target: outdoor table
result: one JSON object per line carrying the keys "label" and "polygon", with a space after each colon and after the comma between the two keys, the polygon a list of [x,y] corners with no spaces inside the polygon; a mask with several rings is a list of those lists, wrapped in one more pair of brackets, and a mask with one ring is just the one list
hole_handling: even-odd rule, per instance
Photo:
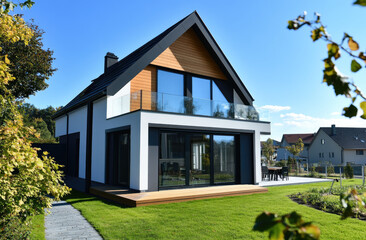
{"label": "outdoor table", "polygon": [[277,181],[278,180],[278,176],[280,173],[282,169],[282,167],[268,167],[268,170],[270,174],[271,178],[272,181],[272,179]]}

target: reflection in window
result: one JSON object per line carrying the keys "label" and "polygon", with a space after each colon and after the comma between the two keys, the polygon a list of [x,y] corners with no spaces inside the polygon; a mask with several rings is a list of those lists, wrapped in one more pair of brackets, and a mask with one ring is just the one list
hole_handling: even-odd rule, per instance
{"label": "reflection in window", "polygon": [[192,87],[193,107],[194,105],[192,113],[199,115],[203,115],[210,116],[211,114],[211,80],[196,77],[192,77]]}
{"label": "reflection in window", "polygon": [[226,99],[224,95],[218,87],[214,81],[212,83],[212,90],[213,110],[213,116],[218,117],[233,117],[234,111],[233,106],[234,108],[233,104],[230,104]]}
{"label": "reflection in window", "polygon": [[161,133],[161,139],[159,165],[159,186],[165,187],[172,186],[180,186],[185,185],[185,176],[184,139],[184,135],[179,133]]}
{"label": "reflection in window", "polygon": [[158,70],[157,83],[157,88],[158,94],[157,98],[158,106],[158,110],[163,111],[171,112],[184,113],[184,75],[176,73],[160,70]]}
{"label": "reflection in window", "polygon": [[200,134],[194,134],[191,139],[191,168],[190,185],[210,184],[210,135]]}
{"label": "reflection in window", "polygon": [[229,136],[215,135],[213,136],[214,156],[214,183],[226,183],[235,182],[235,141],[234,136]]}

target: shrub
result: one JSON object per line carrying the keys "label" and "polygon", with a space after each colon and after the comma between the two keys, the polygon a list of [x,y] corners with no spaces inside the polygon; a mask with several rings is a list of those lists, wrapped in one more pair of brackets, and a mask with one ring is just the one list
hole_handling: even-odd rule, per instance
{"label": "shrub", "polygon": [[287,161],[286,160],[282,160],[280,161],[276,161],[275,166],[278,167],[286,167],[287,165]]}
{"label": "shrub", "polygon": [[344,173],[346,178],[348,179],[352,179],[354,175],[352,166],[348,163],[347,163],[346,167],[344,169]]}
{"label": "shrub", "polygon": [[328,167],[327,165],[327,174],[329,175],[330,174],[334,174],[335,172],[334,167],[331,163]]}

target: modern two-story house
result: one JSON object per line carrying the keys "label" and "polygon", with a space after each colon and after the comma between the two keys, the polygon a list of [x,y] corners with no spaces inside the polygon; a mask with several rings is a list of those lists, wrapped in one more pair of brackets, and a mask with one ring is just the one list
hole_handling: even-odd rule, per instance
{"label": "modern two-story house", "polygon": [[122,186],[139,191],[155,191],[164,189],[227,184],[257,184],[261,179],[260,134],[270,134],[270,123],[262,121],[253,104],[254,99],[241,80],[197,13],[193,12],[121,60],[111,53],[106,54],[104,72],[64,107],[55,114],[56,128],[56,135],[67,147],[66,174],[84,184],[86,192],[92,182]]}

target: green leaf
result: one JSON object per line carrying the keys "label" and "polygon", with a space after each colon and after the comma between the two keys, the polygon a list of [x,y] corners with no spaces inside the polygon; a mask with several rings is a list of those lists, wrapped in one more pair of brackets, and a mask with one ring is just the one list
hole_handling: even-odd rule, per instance
{"label": "green leaf", "polygon": [[348,107],[346,107],[342,110],[344,110],[343,115],[347,117],[351,118],[357,115],[357,113],[358,109],[352,104]]}
{"label": "green leaf", "polygon": [[281,223],[276,223],[269,231],[269,239],[272,240],[280,240],[284,239],[284,230],[287,228]]}
{"label": "green leaf", "polygon": [[364,101],[360,103],[360,107],[363,111],[363,115],[361,115],[361,118],[366,119],[366,101]]}
{"label": "green leaf", "polygon": [[361,69],[361,65],[355,60],[353,59],[351,63],[351,70],[352,72],[356,72],[360,70]]}
{"label": "green leaf", "polygon": [[355,5],[366,6],[366,0],[356,0],[353,4]]}
{"label": "green leaf", "polygon": [[276,223],[275,218],[278,216],[274,214],[268,212],[264,212],[258,216],[255,221],[255,225],[253,226],[253,230],[255,231],[259,231],[261,232],[266,231],[273,227]]}

